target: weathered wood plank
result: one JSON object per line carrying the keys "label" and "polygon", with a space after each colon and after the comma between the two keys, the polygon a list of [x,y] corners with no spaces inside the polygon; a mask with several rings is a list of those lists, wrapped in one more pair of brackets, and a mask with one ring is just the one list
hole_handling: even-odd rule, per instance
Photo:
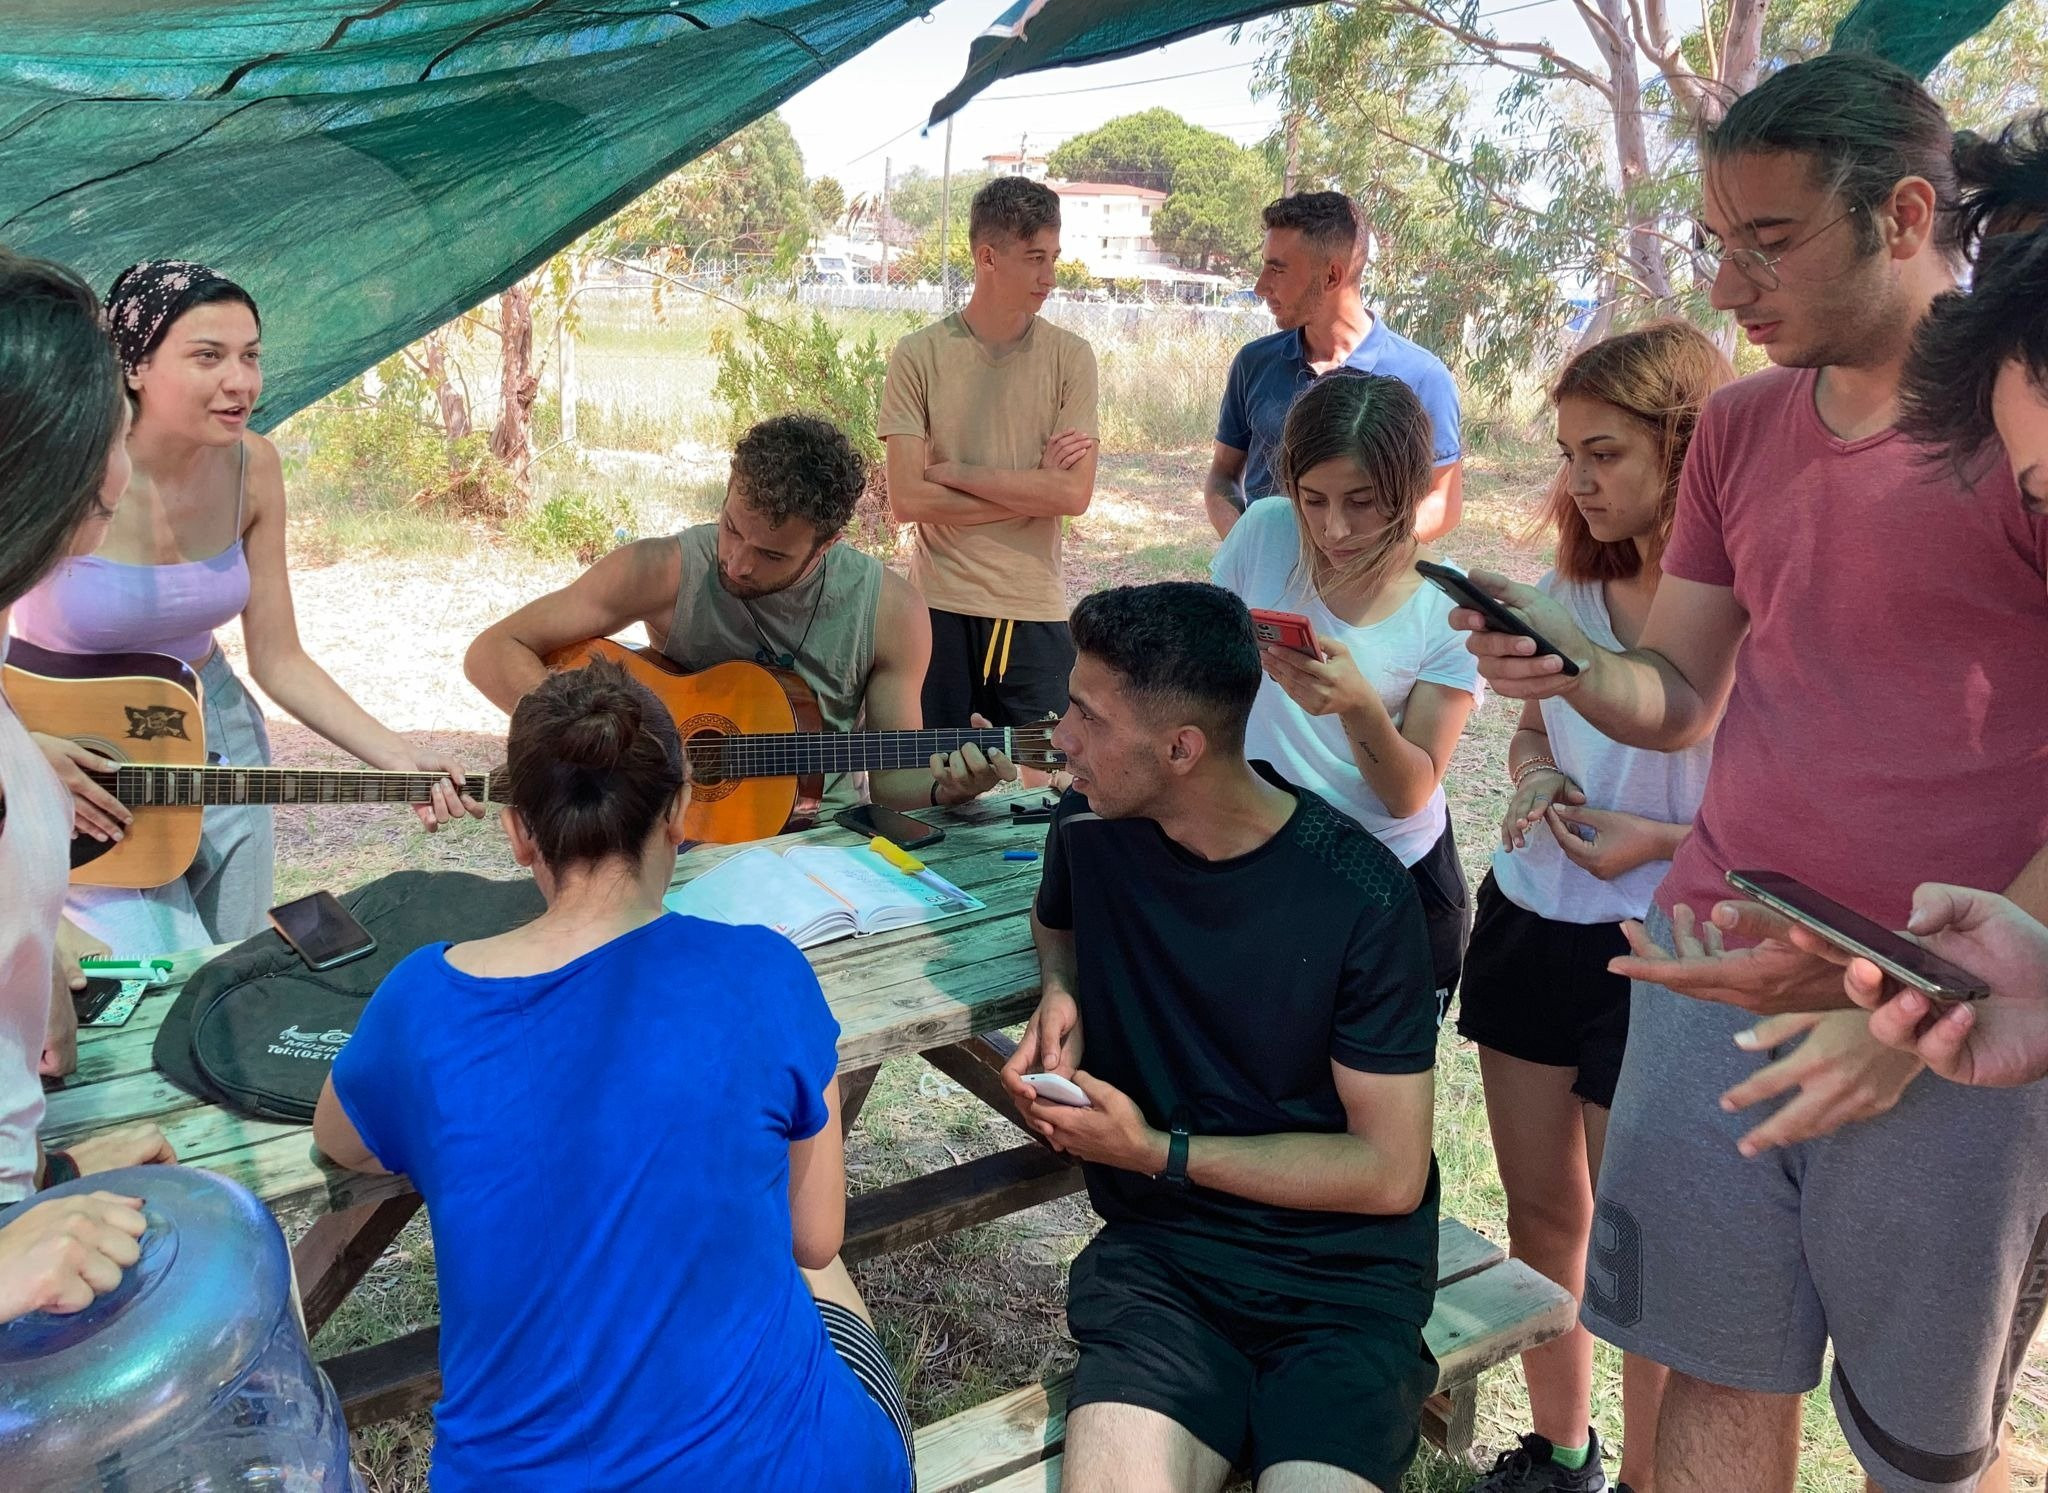
{"label": "weathered wood plank", "polygon": [[1452,1215],[1440,1215],[1438,1249],[1438,1289],[1502,1262],[1506,1257],[1505,1251],[1497,1244],[1476,1232]]}
{"label": "weathered wood plank", "polygon": [[1520,1261],[1510,1259],[1440,1289],[1424,1336],[1439,1363],[1439,1390],[1473,1378],[1482,1371],[1567,1332],[1577,1318],[1577,1304],[1573,1296]]}
{"label": "weathered wood plank", "polygon": [[[958,1485],[963,1489],[979,1489],[981,1493],[1058,1493],[1062,1485],[1063,1456],[1057,1453],[1042,1462],[1020,1468],[992,1483],[973,1483]],[[919,1472],[919,1490],[926,1489],[921,1466]]]}
{"label": "weathered wood plank", "polygon": [[409,1191],[404,1195],[325,1214],[315,1220],[291,1251],[300,1286],[307,1335],[316,1334],[422,1206],[420,1195]]}
{"label": "weathered wood plank", "polygon": [[842,1258],[850,1264],[905,1248],[1078,1190],[1082,1185],[1081,1171],[1071,1160],[1039,1145],[1025,1145],[856,1195],[849,1200]]}
{"label": "weathered wood plank", "polygon": [[1444,1455],[1461,1462],[1469,1462],[1476,1435],[1477,1379],[1473,1378],[1434,1394],[1424,1402],[1421,1419],[1422,1435]]}
{"label": "weathered wood plank", "polygon": [[1064,1439],[1066,1404],[1071,1375],[1063,1374],[1014,1390],[918,1430],[915,1441],[919,1493],[960,1493],[990,1485],[1016,1471],[1057,1456]]}
{"label": "weathered wood plank", "polygon": [[345,1419],[353,1430],[404,1416],[431,1406],[441,1391],[438,1358],[438,1324],[387,1341],[321,1359],[320,1366],[330,1378],[341,1401]]}
{"label": "weathered wood plank", "polygon": [[879,1073],[879,1064],[860,1069],[841,1072],[837,1080],[841,1112],[842,1138],[848,1134],[856,1123]]}
{"label": "weathered wood plank", "polygon": [[992,1031],[953,1044],[924,1051],[921,1055],[937,1070],[961,1086],[1038,1145],[1046,1142],[1028,1129],[1002,1081],[1002,1070],[1017,1045],[1000,1031]]}

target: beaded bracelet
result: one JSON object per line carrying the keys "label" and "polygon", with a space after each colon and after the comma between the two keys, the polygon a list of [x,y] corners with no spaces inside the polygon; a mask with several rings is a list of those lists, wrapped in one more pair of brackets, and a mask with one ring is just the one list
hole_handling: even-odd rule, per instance
{"label": "beaded bracelet", "polygon": [[1537,756],[1524,761],[1511,773],[1511,784],[1519,789],[1525,777],[1535,770],[1545,770],[1562,774],[1558,764],[1548,756]]}

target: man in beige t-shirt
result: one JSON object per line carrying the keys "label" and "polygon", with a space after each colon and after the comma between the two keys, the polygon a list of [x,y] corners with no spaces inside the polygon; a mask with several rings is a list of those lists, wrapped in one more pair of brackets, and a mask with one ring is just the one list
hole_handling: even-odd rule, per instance
{"label": "man in beige t-shirt", "polygon": [[921,695],[926,726],[962,725],[977,711],[999,726],[1025,724],[1065,710],[1068,674],[1073,664],[1061,563],[1062,520],[1087,510],[1096,471],[1096,363],[1087,341],[1039,318],[1060,253],[1059,198],[1042,183],[1004,176],[976,193],[969,218],[975,289],[963,310],[903,338],[892,352],[878,426],[887,446],[890,501],[896,520],[917,525],[909,572],[930,610],[934,648]]}

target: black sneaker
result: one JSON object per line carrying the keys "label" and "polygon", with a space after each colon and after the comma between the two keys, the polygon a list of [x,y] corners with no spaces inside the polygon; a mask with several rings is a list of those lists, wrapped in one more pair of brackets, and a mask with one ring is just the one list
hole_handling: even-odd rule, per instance
{"label": "black sneaker", "polygon": [[1562,1466],[1553,1459],[1554,1443],[1534,1433],[1522,1437],[1518,1446],[1499,1455],[1490,1473],[1469,1488],[1468,1493],[1608,1493],[1609,1486],[1601,1466],[1601,1449],[1597,1434],[1589,1429],[1588,1455],[1582,1467],[1575,1470]]}

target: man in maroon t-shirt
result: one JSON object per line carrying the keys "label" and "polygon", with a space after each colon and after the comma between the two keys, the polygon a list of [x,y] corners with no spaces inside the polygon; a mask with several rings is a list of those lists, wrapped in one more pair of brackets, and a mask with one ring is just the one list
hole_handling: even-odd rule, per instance
{"label": "man in maroon t-shirt", "polygon": [[[1724,895],[1727,869],[1778,870],[1895,927],[1904,923],[1913,886],[1928,879],[2001,887],[2038,914],[2048,906],[2048,780],[2038,721],[2048,693],[2048,533],[2002,474],[1970,491],[1894,428],[1898,377],[1915,326],[1954,278],[1942,244],[1954,183],[1946,121],[1910,75],[1867,56],[1832,54],[1784,70],[1738,101],[1704,142],[1706,258],[1715,300],[1779,366],[1723,389],[1708,405],[1691,445],[1660,591],[1636,651],[1600,651],[1541,593],[1491,577],[1488,585],[1585,667],[1575,679],[1513,635],[1476,631],[1470,644],[1493,686],[1512,698],[1562,697],[1607,733],[1634,746],[1674,749],[1703,737],[1727,702],[1702,810],[1622,971],[1635,976],[1627,1061],[1615,1100],[1588,1271],[1584,1319],[1601,1337],[1672,1368],[1657,1444],[1658,1493],[1790,1493],[1797,1472],[1800,1403],[1833,1343],[1833,1401],[1847,1442],[1885,1493],[2006,1488],[1996,1429],[2048,1286],[2039,1198],[2048,1192],[2048,1086],[1989,1092],[1922,1078],[1918,1060],[1878,1045],[1843,994],[1839,967],[1781,943],[1722,952],[1721,927],[1696,940],[1694,921]],[[1756,1041],[1741,1006],[1792,1012]],[[1732,1110],[1789,1094],[1761,1124]]]}

